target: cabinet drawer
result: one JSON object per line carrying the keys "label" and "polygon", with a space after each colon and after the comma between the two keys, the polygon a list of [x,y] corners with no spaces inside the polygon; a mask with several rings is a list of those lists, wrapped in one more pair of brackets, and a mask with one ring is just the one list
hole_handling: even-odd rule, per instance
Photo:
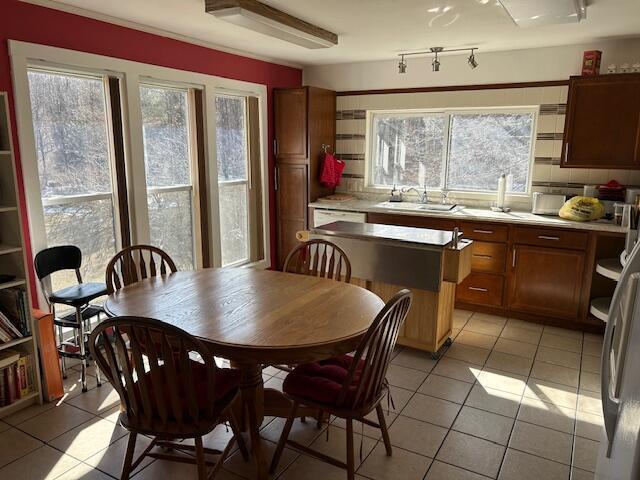
{"label": "cabinet drawer", "polygon": [[504,273],[505,270],[507,246],[505,244],[479,241],[475,240],[472,245],[472,254],[471,267],[473,271],[481,272],[500,273]]}
{"label": "cabinet drawer", "polygon": [[503,302],[503,294],[504,276],[481,273],[471,273],[456,289],[456,299],[459,301],[476,304],[495,306],[501,306]]}
{"label": "cabinet drawer", "polygon": [[463,233],[465,238],[476,240],[494,242],[506,242],[508,235],[508,226],[483,223],[467,222],[463,222],[460,227]]}
{"label": "cabinet drawer", "polygon": [[546,229],[515,227],[513,235],[513,242],[517,244],[523,244],[548,247],[552,247],[582,250],[586,250],[588,239],[588,233],[554,229]]}

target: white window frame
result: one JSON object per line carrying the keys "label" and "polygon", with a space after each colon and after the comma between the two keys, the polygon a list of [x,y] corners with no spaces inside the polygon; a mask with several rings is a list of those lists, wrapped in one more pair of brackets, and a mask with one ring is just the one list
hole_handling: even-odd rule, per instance
{"label": "white window frame", "polygon": [[[269,268],[271,256],[268,174],[268,121],[267,108],[268,98],[266,85],[231,79],[60,48],[18,41],[9,40],[9,51],[11,58],[14,99],[22,166],[25,173],[23,177],[33,254],[46,247],[46,242],[39,179],[37,173],[37,161],[32,121],[27,69],[36,66],[44,66],[69,71],[116,76],[121,79],[122,108],[130,223],[132,243],[147,243],[149,239],[147,196],[139,89],[140,84],[158,83],[164,85],[187,86],[203,90],[206,173],[209,232],[209,247],[213,266],[221,267],[220,233],[216,150],[215,93],[235,93],[258,98],[259,112],[261,182],[264,259],[246,265],[259,268]],[[194,180],[193,187],[196,194],[199,184]],[[40,291],[39,301],[43,304],[43,298]]]}
{"label": "white window frame", "polygon": [[[108,76],[105,72],[101,72],[68,68],[61,68],[56,65],[50,65],[40,61],[32,61],[27,66],[25,76],[31,71],[88,78],[102,81],[105,106],[105,121],[108,144],[108,160],[110,183],[110,193],[64,195],[41,198],[41,189],[35,144],[35,138],[33,139],[34,151],[33,157],[34,162],[29,171],[38,173],[30,176],[30,183],[38,189],[38,199],[28,204],[28,213],[30,226],[36,224],[39,232],[38,239],[42,246],[36,250],[34,244],[33,231],[31,236],[32,248],[34,255],[40,250],[48,246],[44,208],[48,206],[67,205],[77,203],[89,203],[104,200],[109,200],[111,204],[114,223],[114,240],[116,251],[122,247],[122,243],[118,202],[115,188],[117,184],[114,153],[113,148],[113,132],[110,111]],[[31,110],[30,93],[26,90],[29,97],[29,119],[30,125],[29,130],[32,137],[34,136]],[[27,175],[23,174],[25,185]],[[24,154],[21,146],[21,156]]]}
{"label": "white window frame", "polygon": [[[458,196],[484,198],[495,196],[496,191],[484,190],[474,190],[446,189],[447,182],[450,142],[450,134],[451,116],[455,114],[494,114],[525,113],[533,115],[532,134],[528,155],[529,159],[527,177],[528,181],[525,192],[508,192],[507,196],[517,198],[530,197],[532,189],[532,178],[539,106],[533,105],[529,106],[459,108],[367,110],[366,114],[365,155],[365,162],[364,187],[367,192],[375,193],[388,192],[392,186],[373,184],[373,169],[376,151],[376,135],[374,124],[376,116],[395,117],[402,117],[441,114],[445,117],[442,175],[441,188],[427,188],[427,192],[439,193],[445,191]],[[422,191],[424,186],[414,187]],[[399,189],[407,185],[397,185]]]}
{"label": "white window frame", "polygon": [[197,190],[195,187],[198,181],[198,168],[197,164],[198,160],[195,153],[197,146],[197,139],[195,131],[195,113],[193,93],[193,86],[180,86],[173,83],[162,83],[155,81],[141,79],[138,88],[138,96],[139,94],[139,89],[145,87],[163,89],[172,89],[187,93],[187,104],[189,117],[187,121],[187,134],[189,139],[188,150],[190,177],[191,184],[178,184],[169,186],[153,187],[149,187],[146,183],[146,171],[145,174],[145,187],[147,195],[157,193],[188,192],[190,196],[191,204],[192,244],[194,269],[202,266],[202,259],[203,253],[202,248],[198,206],[197,203],[198,199]]}
{"label": "white window frame", "polygon": [[[246,185],[246,205],[250,206],[250,193],[252,181],[251,167],[248,132],[249,132],[249,120],[248,95],[229,92],[223,92],[221,91],[216,94],[216,97],[221,96],[231,98],[244,98],[244,117],[245,121],[244,138],[246,149],[245,163],[246,179],[241,180],[221,181],[218,178],[218,186],[228,187],[240,185]],[[250,236],[251,228],[249,223],[251,215],[248,211],[247,216],[246,230],[249,235],[248,247],[246,252],[247,256],[245,259],[241,260],[225,265],[225,268],[237,267],[238,266],[250,264],[251,246],[251,240]],[[217,157],[216,164],[217,166]]]}

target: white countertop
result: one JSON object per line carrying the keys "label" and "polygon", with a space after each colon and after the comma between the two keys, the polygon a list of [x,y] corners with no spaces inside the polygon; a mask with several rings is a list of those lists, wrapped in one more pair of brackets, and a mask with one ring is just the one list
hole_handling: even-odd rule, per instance
{"label": "white countertop", "polygon": [[626,233],[625,229],[607,220],[601,220],[589,222],[579,222],[566,220],[556,216],[535,215],[530,212],[518,211],[512,211],[507,213],[490,211],[490,209],[458,207],[451,211],[446,212],[438,211],[427,211],[420,208],[420,204],[409,202],[403,202],[395,203],[356,199],[345,202],[337,203],[314,202],[309,204],[310,208],[357,212],[390,213],[439,218],[448,218],[456,220],[471,220],[507,223],[546,227],[554,227],[618,233]]}

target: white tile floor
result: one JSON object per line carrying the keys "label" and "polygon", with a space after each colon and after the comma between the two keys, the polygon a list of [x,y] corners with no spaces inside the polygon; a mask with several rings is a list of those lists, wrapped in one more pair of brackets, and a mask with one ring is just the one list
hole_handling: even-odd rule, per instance
{"label": "white tile floor", "polygon": [[[356,460],[362,442],[362,459],[357,473],[359,479],[476,480],[491,478],[502,480],[591,480],[602,427],[598,370],[602,337],[477,313],[455,311],[455,342],[438,362],[415,350],[398,348],[388,373],[394,404],[385,405],[394,450],[392,458],[386,457],[378,429],[357,427]],[[90,377],[90,391],[82,395],[74,375],[66,383],[68,394],[61,403],[36,406],[0,421],[0,479],[118,479],[128,433],[117,425],[118,396],[108,384],[95,388],[95,378]],[[345,471],[287,449],[276,477],[282,479],[329,480],[346,478]],[[329,427],[318,430],[313,423],[295,423],[292,435],[296,440],[339,458],[345,456],[344,422],[334,419]],[[195,466],[148,460],[134,474],[135,479],[195,478]],[[218,478],[224,480],[249,478],[250,468],[237,453],[228,460]],[[270,456],[283,426],[283,419],[265,419],[262,430],[265,448]],[[230,434],[221,426],[204,439],[207,446],[218,449]],[[281,388],[284,373],[267,368],[265,378],[268,387]]]}

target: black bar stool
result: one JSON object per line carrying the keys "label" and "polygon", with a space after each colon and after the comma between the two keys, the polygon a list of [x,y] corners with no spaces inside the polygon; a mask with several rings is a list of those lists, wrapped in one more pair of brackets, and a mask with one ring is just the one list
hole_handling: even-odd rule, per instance
{"label": "black bar stool", "polygon": [[[95,317],[99,318],[103,311],[102,306],[90,304],[91,300],[107,294],[106,284],[100,283],[83,283],[80,271],[82,256],[80,249],[75,246],[68,245],[48,248],[38,252],[34,260],[35,271],[54,318],[54,323],[58,328],[59,343],[58,350],[61,359],[62,377],[67,378],[65,358],[80,358],[82,365],[81,380],[83,392],[87,391],[86,374],[88,361],[90,356],[86,343],[91,332],[91,319]],[[52,292],[45,279],[52,274],[64,270],[74,270],[78,284],[74,285]],[[56,316],[55,309],[56,304],[73,307],[76,311],[61,317]],[[73,328],[73,339],[65,341],[63,335],[63,328]],[[101,386],[100,372],[96,365],[97,385]]]}

